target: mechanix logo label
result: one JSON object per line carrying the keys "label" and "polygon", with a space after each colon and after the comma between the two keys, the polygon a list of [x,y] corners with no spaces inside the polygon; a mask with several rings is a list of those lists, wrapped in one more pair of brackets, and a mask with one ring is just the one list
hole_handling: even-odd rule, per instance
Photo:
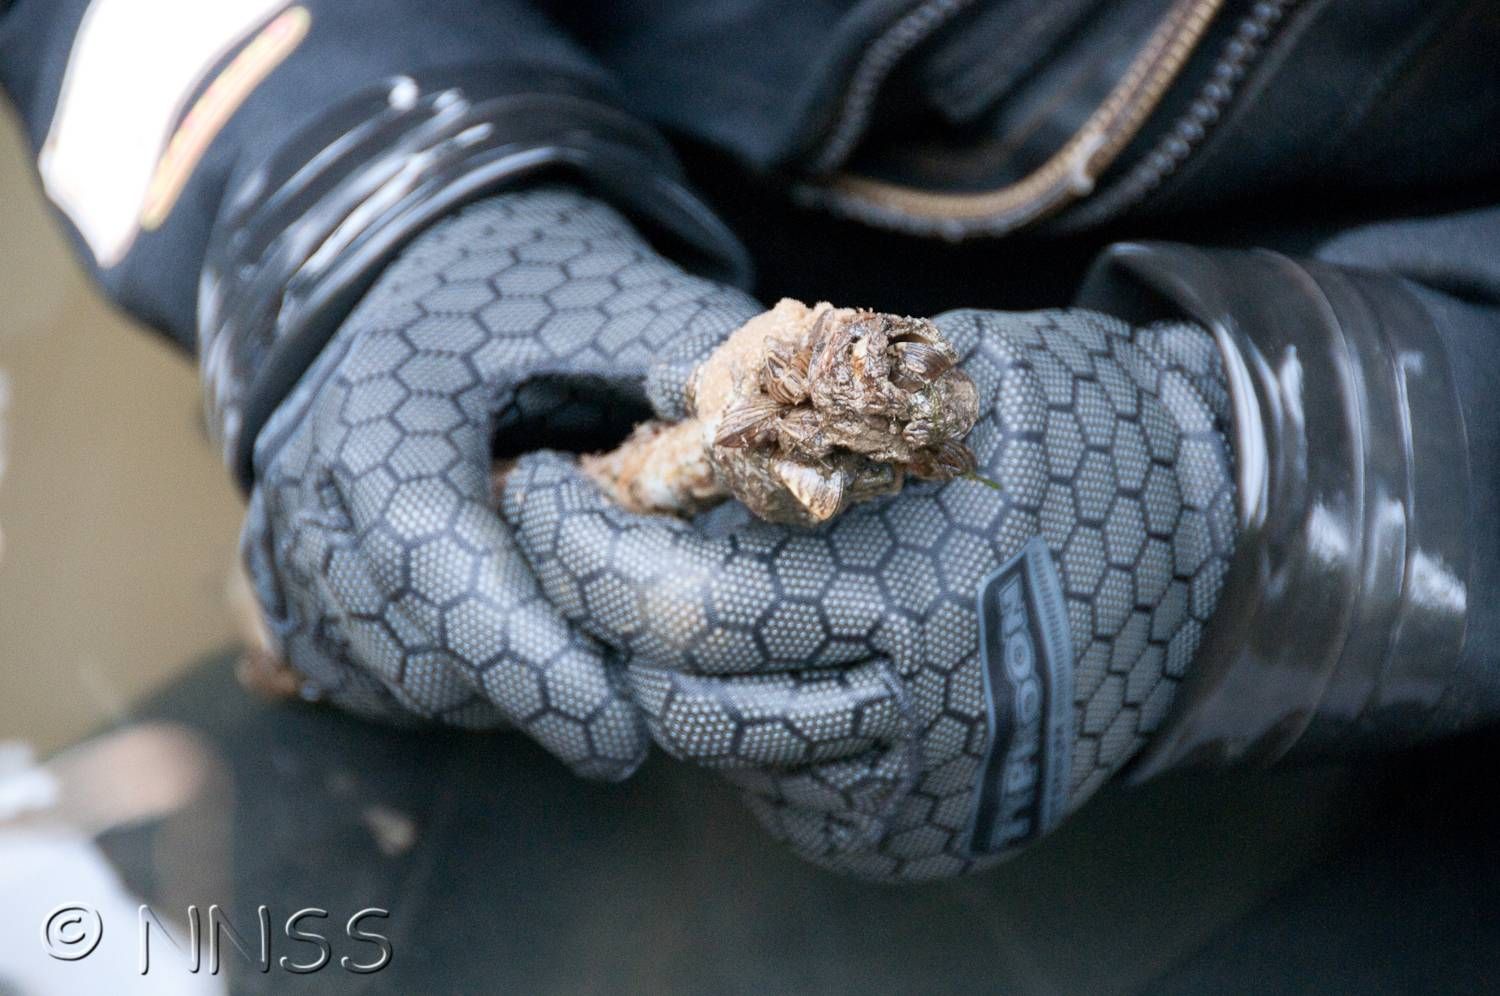
{"label": "mechanix logo label", "polygon": [[1068,797],[1073,734],[1072,649],[1065,602],[1053,559],[1044,541],[1037,536],[1019,554],[984,580],[979,590],[980,651],[988,709],[989,740],[986,760],[972,818],[970,844],[973,854],[992,854],[1046,833],[1064,816]]}

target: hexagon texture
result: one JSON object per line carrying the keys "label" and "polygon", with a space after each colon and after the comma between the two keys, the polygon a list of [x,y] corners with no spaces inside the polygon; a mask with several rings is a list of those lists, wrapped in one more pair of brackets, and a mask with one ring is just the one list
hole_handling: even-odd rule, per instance
{"label": "hexagon texture", "polygon": [[719,769],[739,786],[770,831],[816,862],[868,877],[925,878],[961,873],[997,859],[972,857],[967,837],[989,737],[974,597],[983,579],[1039,534],[1054,557],[1065,596],[1075,654],[1075,735],[1071,804],[1078,805],[1134,754],[1161,722],[1218,597],[1234,540],[1233,491],[1224,425],[1227,401],[1213,341],[1200,328],[1182,323],[1135,328],[1097,313],[1058,311],[1027,314],[956,312],[938,318],[980,389],[982,417],[969,439],[993,488],[972,480],[910,485],[899,495],[861,505],[817,530],[800,530],[750,520],[732,504],[693,520],[632,516],[611,505],[563,456],[525,457],[508,482],[501,509],[548,597],[580,628],[617,652],[656,741],[675,756]]}
{"label": "hexagon texture", "polygon": [[[257,440],[256,479],[242,545],[270,625],[288,659],[307,676],[309,693],[363,713],[392,718],[420,717],[472,727],[515,725],[585,775],[619,779],[634,770],[648,746],[646,726],[624,683],[623,671],[548,602],[494,509],[489,480],[494,442],[515,449],[596,445],[647,414],[646,393],[681,394],[674,380],[760,307],[740,292],[690,276],[657,255],[617,213],[571,190],[547,188],[513,193],[476,203],[417,238],[377,281]],[[217,349],[217,377],[244,367],[255,348]]]}
{"label": "hexagon texture", "polygon": [[516,725],[586,776],[624,778],[639,762],[651,737],[672,755],[716,768],[738,785],[771,831],[817,862],[866,876],[922,878],[977,868],[965,840],[987,737],[974,596],[980,580],[1037,534],[1045,538],[1063,580],[1076,656],[1075,805],[1124,764],[1162,719],[1216,601],[1233,542],[1232,483],[1223,426],[1227,401],[1211,338],[1187,323],[1135,328],[1091,312],[951,313],[939,319],[980,388],[984,414],[970,439],[993,489],[973,481],[915,485],[810,532],[753,521],[733,502],[689,522],[620,512],[557,453],[530,455],[509,475],[498,517],[488,487],[493,452],[583,448],[621,434],[646,408],[676,417],[686,372],[760,306],[743,294],[688,275],[655,254],[615,212],[567,189],[539,188],[481,201],[426,232],[389,267],[261,433],[243,548],[273,632],[314,693],[366,714],[480,726]]}

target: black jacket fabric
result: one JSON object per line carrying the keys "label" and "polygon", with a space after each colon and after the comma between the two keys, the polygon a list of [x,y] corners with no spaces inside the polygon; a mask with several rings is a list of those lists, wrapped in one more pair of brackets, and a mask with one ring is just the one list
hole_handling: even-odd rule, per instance
{"label": "black jacket fabric", "polygon": [[[939,223],[843,199],[831,184],[841,175],[873,178],[915,189],[974,194],[1018,179],[1066,139],[1106,95],[1154,28],[1185,3],[1165,0],[831,0],[794,4],[733,0],[689,4],[643,0],[597,5],[531,0],[469,0],[439,5],[383,0],[355,4],[308,0],[309,36],[252,92],[214,139],[164,226],[139,236],[125,261],[98,271],[109,293],[141,318],[190,344],[200,267],[212,225],[239,181],[279,154],[307,160],[322,151],[310,137],[352,97],[395,76],[466,78],[498,94],[565,96],[623,112],[642,124],[627,142],[665,174],[675,169],[651,127],[723,151],[732,160],[808,199],[916,232],[937,233]],[[1313,250],[1320,235],[1389,219],[1486,207],[1486,183],[1500,173],[1500,94],[1490,61],[1500,39],[1500,12],[1479,0],[1223,0],[1199,0],[1209,24],[1139,133],[1089,194],[1043,224],[1071,230],[1148,228],[1158,236],[1201,227],[1205,215],[1223,215],[1216,242],[1236,242],[1236,220],[1277,214],[1292,231],[1263,241],[1299,252]],[[0,20],[0,79],[39,150],[47,139],[78,32],[93,0],[14,0]],[[1436,278],[1455,225],[1439,222],[1423,237],[1408,225],[1403,241],[1423,240],[1429,278]],[[135,4],[156,45],[173,45],[172,3]],[[576,127],[573,113],[553,106],[522,141],[538,143]],[[120,57],[121,87],[154,57],[144,46]],[[230,50],[182,98],[181,112],[234,53]],[[1371,265],[1389,265],[1391,253],[1369,249]]]}
{"label": "black jacket fabric", "polygon": [[[681,262],[745,286],[759,268],[762,293],[825,297],[895,286],[879,306],[1065,305],[1074,296],[1087,257],[1102,252],[1086,300],[1103,309],[1189,311],[1256,339],[1292,322],[1347,347],[1375,333],[1399,368],[1405,327],[1427,323],[1449,360],[1465,452],[1464,535],[1472,540],[1471,589],[1496,591],[1500,549],[1486,525],[1497,509],[1499,422],[1489,399],[1500,379],[1500,77],[1500,7],[1482,0],[764,0],[618,0],[604,5],[532,0],[225,1],[244,22],[220,32],[159,117],[203,144],[164,213],[126,235],[124,252],[105,258],[66,204],[59,204],[84,258],[114,301],[191,351],[209,326],[260,329],[278,344],[246,410],[250,428],[281,399],[363,287],[407,237],[459,202],[541,174],[561,173],[626,211]],[[47,147],[60,126],[90,18],[134,17],[107,61],[94,54],[128,96],[168,55],[193,7],[184,0],[14,0],[0,15],[0,81],[20,115],[51,193]],[[1464,673],[1485,675],[1500,612],[1469,611]],[[1446,726],[1464,726],[1493,695],[1493,680],[1445,693]],[[292,11],[305,38],[257,63],[264,34]],[[1184,246],[1217,248],[1210,265],[1178,267]],[[1143,237],[1172,244],[1136,255],[1111,244]],[[222,83],[259,66],[265,79],[237,89]],[[1227,290],[1254,283],[1261,298],[1247,302]],[[1305,263],[1266,265],[1266,252]]]}
{"label": "black jacket fabric", "polygon": [[[438,5],[402,0],[308,0],[309,35],[248,97],[214,138],[165,224],[138,236],[124,261],[96,270],[112,298],[189,346],[208,232],[244,180],[273,159],[307,162],[319,153],[317,134],[352,98],[395,77],[467,79],[495,94],[550,96],[623,112],[607,140],[632,148],[651,169],[673,176],[673,156],[653,130],[713,148],[766,181],[849,214],[923,234],[943,233],[942,224],[842,196],[838,177],[871,178],[914,189],[974,194],[1016,181],[1065,141],[1114,86],[1154,27],[1185,3],[1162,0],[822,0],[814,2],[624,0],[601,5],[529,0],[468,0]],[[1139,133],[1086,197],[1028,229],[1203,237],[1205,218],[1216,218],[1210,241],[1310,252],[1341,231],[1401,218],[1481,212],[1472,222],[1404,225],[1400,242],[1422,256],[1425,283],[1443,283],[1446,265],[1472,278],[1471,241],[1453,242],[1457,230],[1493,233],[1490,183],[1500,171],[1500,93],[1490,61],[1500,39],[1500,12],[1480,0],[1209,0],[1208,26]],[[47,140],[80,24],[97,0],[14,0],[0,18],[0,79],[38,150]],[[535,113],[519,142],[537,144],[579,129],[578,113],[559,102]],[[1369,238],[1340,240],[1340,260],[1395,269],[1398,252]],[[135,4],[156,45],[173,45],[172,3]],[[235,54],[231,46],[181,99],[180,115]],[[120,58],[120,86],[154,54],[139,44]],[[1246,234],[1274,215],[1282,232]]]}

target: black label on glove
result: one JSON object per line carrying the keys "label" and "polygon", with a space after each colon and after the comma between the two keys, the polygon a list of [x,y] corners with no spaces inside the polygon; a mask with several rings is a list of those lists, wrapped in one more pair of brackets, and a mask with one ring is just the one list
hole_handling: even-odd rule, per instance
{"label": "black label on glove", "polygon": [[1064,597],[1052,556],[1043,539],[1037,536],[1015,557],[984,580],[979,589],[980,652],[988,710],[989,742],[972,821],[971,852],[988,855],[1021,844],[1049,831],[1065,815],[1070,786],[1073,733],[1072,646]]}

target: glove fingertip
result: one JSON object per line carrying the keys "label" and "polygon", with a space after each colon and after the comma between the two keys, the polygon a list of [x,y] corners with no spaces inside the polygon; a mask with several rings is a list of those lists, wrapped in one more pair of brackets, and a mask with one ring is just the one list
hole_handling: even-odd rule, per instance
{"label": "glove fingertip", "polygon": [[670,323],[677,328],[672,341],[664,347],[647,371],[646,382],[647,397],[658,417],[668,421],[679,421],[688,416],[687,386],[695,370],[730,335],[762,310],[757,302],[733,288],[719,288],[716,292],[679,310]]}

